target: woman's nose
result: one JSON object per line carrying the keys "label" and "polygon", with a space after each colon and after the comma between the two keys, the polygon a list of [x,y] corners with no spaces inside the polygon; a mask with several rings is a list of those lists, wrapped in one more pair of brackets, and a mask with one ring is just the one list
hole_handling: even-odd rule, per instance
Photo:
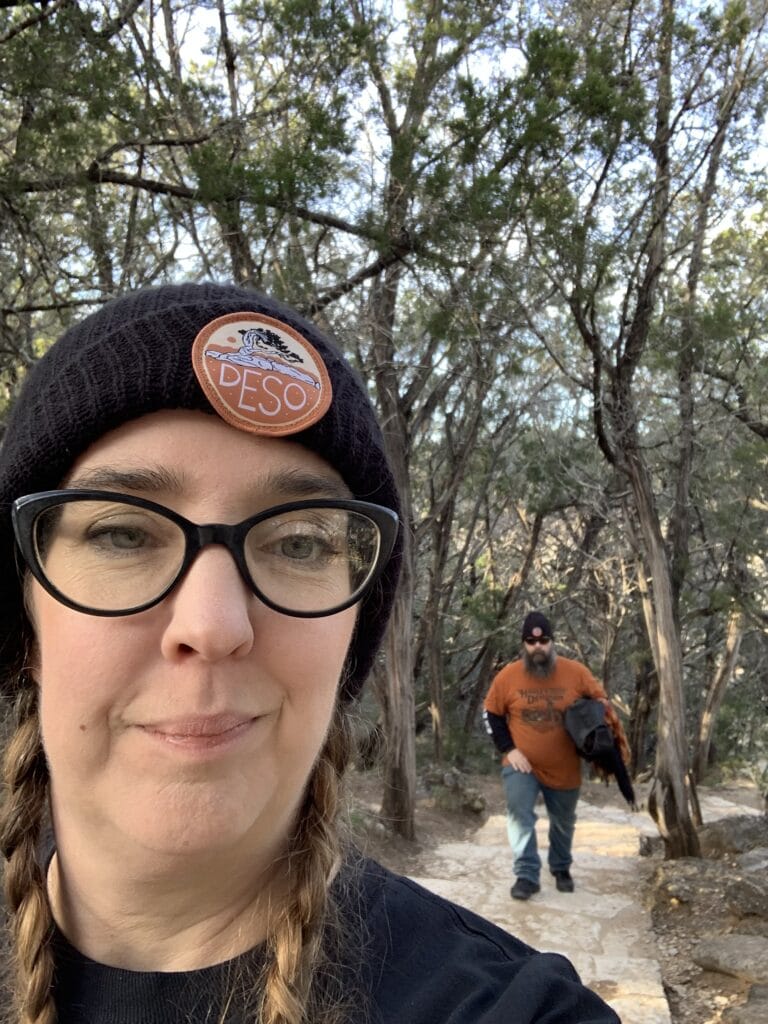
{"label": "woman's nose", "polygon": [[213,662],[224,658],[245,656],[251,651],[254,640],[252,616],[257,600],[243,580],[229,552],[219,545],[213,545],[202,550],[172,593],[166,599],[171,605],[171,616],[164,633],[161,646],[163,655],[171,659],[188,656],[192,651],[205,660]]}

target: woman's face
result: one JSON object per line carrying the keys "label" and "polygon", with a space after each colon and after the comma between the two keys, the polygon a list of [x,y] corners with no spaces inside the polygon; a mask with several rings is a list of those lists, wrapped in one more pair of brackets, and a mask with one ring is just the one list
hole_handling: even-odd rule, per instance
{"label": "woman's face", "polygon": [[[120,855],[134,851],[174,856],[238,849],[257,860],[280,847],[292,824],[308,778],[326,736],[356,615],[354,608],[324,618],[297,619],[270,610],[247,589],[228,551],[220,546],[205,547],[174,591],[153,608],[129,616],[97,617],[65,608],[32,581],[29,600],[36,633],[35,676],[39,685],[43,742],[50,768],[54,823],[59,849],[89,847]],[[149,498],[198,523],[235,523],[280,502],[309,497],[338,497],[346,492],[339,475],[322,459],[292,441],[250,436],[205,413],[172,411],[145,416],[104,436],[77,460],[64,484],[120,491]]]}

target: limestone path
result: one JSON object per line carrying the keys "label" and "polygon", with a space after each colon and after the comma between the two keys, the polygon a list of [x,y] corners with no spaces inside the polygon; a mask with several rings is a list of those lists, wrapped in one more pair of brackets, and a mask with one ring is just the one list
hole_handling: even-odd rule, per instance
{"label": "limestone path", "polygon": [[[615,1009],[623,1024],[670,1024],[671,1020],[656,956],[649,912],[643,904],[643,886],[652,864],[639,856],[639,836],[659,834],[646,811],[633,812],[617,798],[616,805],[596,807],[582,798],[579,806],[572,872],[577,886],[574,894],[560,894],[545,867],[541,892],[525,903],[510,899],[509,891],[513,876],[503,814],[493,814],[470,842],[443,843],[425,853],[422,872],[413,879],[442,896],[472,909],[538,949],[565,954],[574,964],[585,984],[594,989]],[[746,812],[745,807],[719,797],[701,799],[704,821]],[[546,864],[546,816],[542,809],[537,827],[539,846]]]}

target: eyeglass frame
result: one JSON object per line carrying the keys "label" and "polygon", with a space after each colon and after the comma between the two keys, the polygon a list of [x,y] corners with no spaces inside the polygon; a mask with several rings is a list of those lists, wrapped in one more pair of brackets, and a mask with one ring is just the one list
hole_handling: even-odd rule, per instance
{"label": "eyeglass frame", "polygon": [[[341,612],[363,600],[383,573],[391,557],[399,530],[400,521],[396,512],[384,506],[355,499],[305,499],[272,506],[236,524],[197,524],[165,506],[142,497],[116,492],[83,488],[50,490],[23,495],[13,501],[11,515],[15,537],[20,552],[30,572],[45,590],[61,604],[76,611],[101,617],[116,617],[136,614],[156,606],[178,585],[202,549],[212,544],[223,545],[232,557],[240,575],[248,588],[264,605],[277,612],[295,618],[321,618]],[[102,610],[79,604],[66,596],[48,579],[42,567],[34,541],[34,527],[38,517],[47,509],[56,505],[72,503],[83,500],[117,501],[153,512],[172,522],[181,529],[185,540],[184,557],[173,579],[158,596],[147,602],[127,610]],[[295,611],[284,608],[264,595],[251,577],[244,554],[244,540],[250,530],[260,522],[286,512],[299,511],[314,508],[328,508],[355,512],[368,518],[377,526],[379,537],[379,550],[374,568],[359,593],[327,611]]]}
{"label": "eyeglass frame", "polygon": [[546,636],[548,637],[527,637],[523,638],[524,643],[531,645],[546,645],[552,642],[552,637]]}

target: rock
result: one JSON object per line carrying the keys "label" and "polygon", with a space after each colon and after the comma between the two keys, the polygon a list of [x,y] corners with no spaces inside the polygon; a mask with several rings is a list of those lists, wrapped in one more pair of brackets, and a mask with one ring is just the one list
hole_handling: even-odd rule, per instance
{"label": "rock", "polygon": [[679,880],[679,882],[671,882],[667,884],[666,890],[672,905],[677,905],[681,903],[688,903],[694,898],[696,890],[694,886]]}
{"label": "rock", "polygon": [[723,1015],[723,1021],[729,1024],[764,1024],[768,1018],[768,985],[756,985],[751,988],[746,1003],[726,1011]]}
{"label": "rock", "polygon": [[463,811],[479,816],[485,812],[487,806],[485,798],[479,790],[471,786],[465,774],[455,768],[445,770],[437,766],[428,769],[424,772],[422,778],[427,790],[434,796],[437,806],[444,810],[451,811]]}
{"label": "rock", "polygon": [[758,817],[746,815],[728,817],[706,825],[699,830],[699,838],[703,857],[720,858],[727,854],[741,854],[759,847],[765,846],[768,841],[768,817],[762,816]]}
{"label": "rock", "polygon": [[740,869],[746,872],[768,872],[768,847],[757,847],[737,857],[737,862]]}
{"label": "rock", "polygon": [[729,908],[740,917],[744,917],[752,915],[768,917],[768,879],[755,875],[746,875],[742,877],[738,877],[729,883],[726,888],[726,898]]}
{"label": "rock", "polygon": [[483,813],[486,809],[486,799],[477,791],[468,791],[465,794],[463,804],[464,809],[474,814],[479,815]]}
{"label": "rock", "polygon": [[639,855],[642,857],[647,857],[663,852],[663,841],[660,836],[652,836],[641,834],[639,837]]}
{"label": "rock", "polygon": [[673,906],[688,905],[701,900],[709,891],[722,889],[722,866],[703,859],[691,858],[682,858],[674,861],[665,861],[658,865],[655,871],[653,891],[656,904],[662,901]]}
{"label": "rock", "polygon": [[688,989],[683,985],[670,984],[665,987],[668,993],[675,995],[682,1003],[689,997]]}
{"label": "rock", "polygon": [[718,972],[752,983],[768,984],[768,939],[758,936],[731,933],[706,939],[699,943],[693,951],[693,960],[704,969]]}
{"label": "rock", "polygon": [[765,1024],[768,1011],[768,1004],[764,1003],[755,1007],[751,1007],[747,1004],[725,1011],[722,1018],[724,1022],[728,1022],[728,1024]]}

